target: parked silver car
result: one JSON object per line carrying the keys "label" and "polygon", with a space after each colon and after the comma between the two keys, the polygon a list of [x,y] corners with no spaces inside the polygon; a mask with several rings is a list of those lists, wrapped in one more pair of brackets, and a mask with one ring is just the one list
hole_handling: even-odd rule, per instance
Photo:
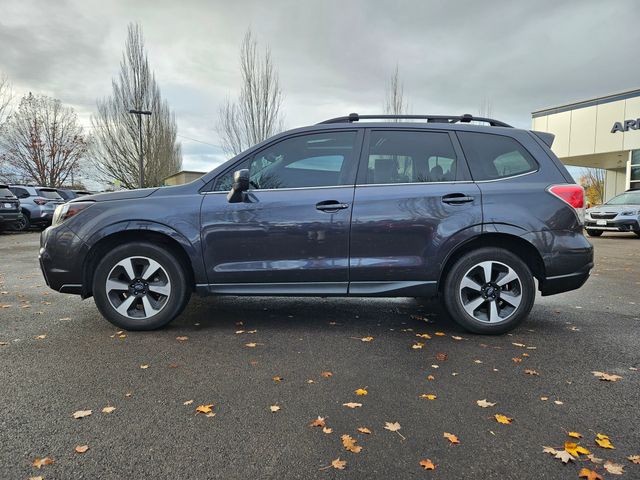
{"label": "parked silver car", "polygon": [[585,228],[588,235],[593,237],[602,235],[605,231],[628,232],[633,232],[640,237],[640,190],[630,190],[613,198],[604,204],[587,210],[585,218]]}
{"label": "parked silver car", "polygon": [[23,216],[23,220],[17,223],[17,230],[25,230],[32,226],[46,227],[51,225],[54,211],[57,206],[66,201],[58,194],[56,189],[44,187],[23,185],[9,185],[9,188],[20,201],[21,208]]}

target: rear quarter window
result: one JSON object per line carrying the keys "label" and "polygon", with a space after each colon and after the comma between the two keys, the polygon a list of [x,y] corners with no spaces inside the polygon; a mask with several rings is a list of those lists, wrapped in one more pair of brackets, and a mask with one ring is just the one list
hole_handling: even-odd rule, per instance
{"label": "rear quarter window", "polygon": [[499,135],[470,132],[458,132],[458,136],[469,165],[472,176],[475,181],[492,180],[514,176],[536,171],[538,167],[537,163],[529,152],[517,141],[510,137]]}

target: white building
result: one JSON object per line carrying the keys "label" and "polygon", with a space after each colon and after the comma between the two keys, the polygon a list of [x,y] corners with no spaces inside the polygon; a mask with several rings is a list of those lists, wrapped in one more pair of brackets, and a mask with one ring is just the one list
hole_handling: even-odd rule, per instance
{"label": "white building", "polygon": [[565,165],[606,169],[605,194],[605,201],[631,188],[640,189],[640,89],[620,93],[532,112],[532,130],[554,133],[555,137],[552,149]]}

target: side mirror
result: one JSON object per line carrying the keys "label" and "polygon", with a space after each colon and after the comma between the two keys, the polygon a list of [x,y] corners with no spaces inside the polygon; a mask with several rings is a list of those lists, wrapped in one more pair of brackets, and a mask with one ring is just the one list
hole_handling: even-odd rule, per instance
{"label": "side mirror", "polygon": [[244,200],[244,193],[249,189],[250,183],[250,177],[248,169],[242,169],[234,172],[232,188],[227,195],[227,199],[229,203],[235,203],[240,202]]}

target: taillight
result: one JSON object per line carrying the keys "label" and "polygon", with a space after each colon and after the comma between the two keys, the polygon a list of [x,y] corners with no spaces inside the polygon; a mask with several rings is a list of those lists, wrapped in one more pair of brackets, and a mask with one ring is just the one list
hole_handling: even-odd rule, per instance
{"label": "taillight", "polygon": [[579,218],[580,222],[584,222],[585,205],[584,198],[584,190],[582,186],[575,184],[564,184],[560,185],[556,185],[550,186],[547,190],[552,194],[574,208]]}
{"label": "taillight", "polygon": [[53,226],[57,225],[74,216],[95,203],[96,202],[90,201],[85,202],[76,202],[66,203],[58,206],[55,210],[52,221]]}
{"label": "taillight", "polygon": [[47,202],[48,204],[48,200],[45,199],[40,197],[36,197],[34,200],[34,203],[41,206],[46,204]]}

